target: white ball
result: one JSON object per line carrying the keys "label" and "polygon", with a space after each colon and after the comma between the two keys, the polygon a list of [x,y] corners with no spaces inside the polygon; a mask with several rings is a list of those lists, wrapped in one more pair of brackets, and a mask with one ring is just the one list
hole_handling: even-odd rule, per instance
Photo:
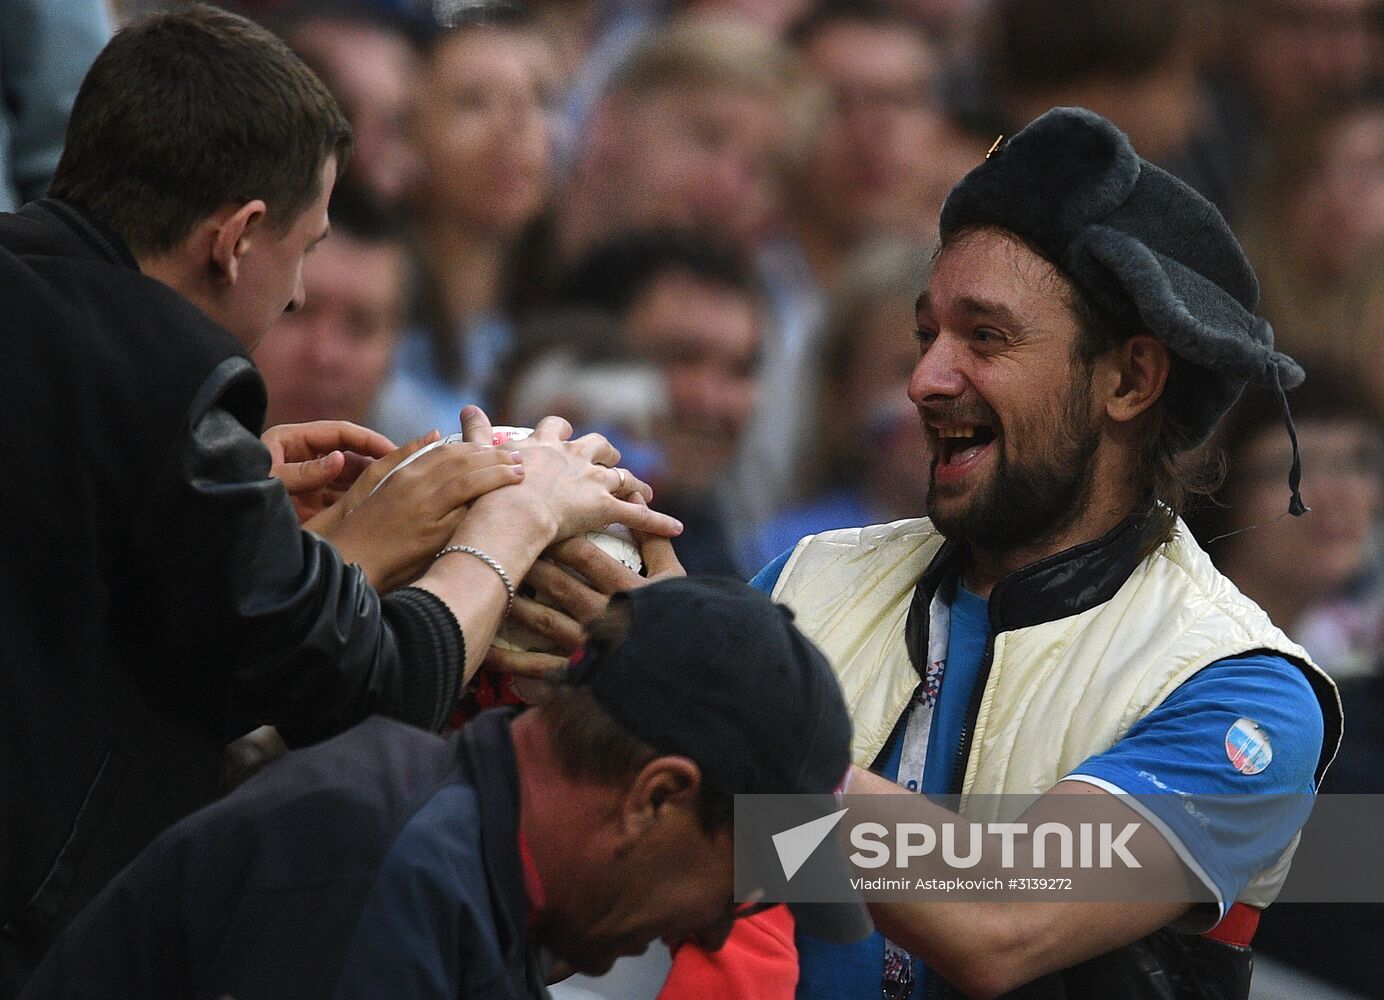
{"label": "white ball", "polygon": [[[644,567],[640,553],[627,528],[614,523],[602,531],[587,532],[584,536],[599,548],[636,573],[642,573]],[[547,639],[513,623],[503,623],[492,642],[500,648],[522,651],[554,653],[559,651]],[[461,433],[449,435],[421,449],[403,461],[388,473],[374,489],[378,490],[397,471],[433,449],[443,445],[462,442],[464,438]],[[531,428],[501,426],[493,428],[493,443],[496,447],[529,437],[533,432]],[[573,571],[567,570],[574,576],[581,577]]]}

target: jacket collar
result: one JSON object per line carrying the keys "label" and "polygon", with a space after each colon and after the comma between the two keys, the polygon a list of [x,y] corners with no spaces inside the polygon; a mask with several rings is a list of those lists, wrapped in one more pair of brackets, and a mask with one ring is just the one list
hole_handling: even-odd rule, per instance
{"label": "jacket collar", "polygon": [[547,996],[535,958],[528,944],[528,898],[519,843],[520,800],[516,758],[509,726],[520,709],[497,709],[480,714],[461,731],[460,750],[477,794],[481,819],[481,847],[499,939],[512,982],[528,984],[531,995]]}
{"label": "jacket collar", "polygon": [[139,270],[137,261],[125,242],[106,225],[98,221],[74,203],[46,197],[26,205],[18,214],[38,222],[46,222],[50,225],[55,221],[69,233],[77,238],[88,252],[95,254],[107,262],[134,270]]}
{"label": "jacket collar", "polygon": [[[1144,510],[1131,515],[1106,534],[1030,564],[1001,579],[989,597],[989,615],[993,632],[1007,631],[1073,616],[1110,600],[1147,555],[1146,543],[1150,522],[1149,511]],[[918,583],[908,615],[910,621],[925,625],[931,599],[943,588],[954,588],[960,578],[964,557],[964,545],[948,539],[936,553]],[[915,648],[919,642],[926,643],[925,628],[906,627],[905,632],[909,653],[914,663],[926,661],[926,648]]]}
{"label": "jacket collar", "polygon": [[1022,568],[999,581],[990,595],[989,612],[994,632],[1017,629],[1073,616],[1110,600],[1136,569],[1147,553],[1144,545],[1149,519],[1148,512],[1141,512],[1131,516],[1104,535],[1060,552]]}

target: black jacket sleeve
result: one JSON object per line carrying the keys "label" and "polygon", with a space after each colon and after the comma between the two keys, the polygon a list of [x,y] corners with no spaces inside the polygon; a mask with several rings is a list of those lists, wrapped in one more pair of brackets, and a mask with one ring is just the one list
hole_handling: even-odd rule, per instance
{"label": "black jacket sleeve", "polygon": [[[462,642],[455,617],[435,596],[412,588],[382,602],[357,567],[345,564],[331,544],[301,527],[282,483],[269,475],[270,457],[256,434],[264,404],[263,384],[249,360],[233,356],[217,366],[193,400],[185,432],[171,446],[151,485],[147,536],[166,540],[140,556],[147,581],[161,581],[153,621],[140,632],[153,638],[152,672],[185,671],[200,684],[171,684],[165,675],[156,686],[184,710],[221,724],[273,723],[293,742],[317,741],[377,712],[426,728],[439,727],[456,696],[462,672]],[[224,692],[220,704],[198,704],[210,692]]]}

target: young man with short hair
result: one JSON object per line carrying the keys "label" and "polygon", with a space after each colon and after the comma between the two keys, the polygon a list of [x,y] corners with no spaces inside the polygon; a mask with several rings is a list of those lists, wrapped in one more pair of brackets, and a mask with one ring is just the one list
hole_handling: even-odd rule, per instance
{"label": "young man with short hair", "polygon": [[[319,741],[378,711],[427,728],[440,726],[508,607],[513,584],[554,539],[620,521],[668,535],[677,531],[670,519],[614,495],[648,490],[617,469],[618,453],[599,437],[567,442],[565,421],[544,424],[523,457],[490,447],[490,426],[478,411],[467,414],[468,442],[434,450],[367,497],[402,452],[361,476],[354,491],[312,523],[334,541],[305,530],[260,438],[265,402],[264,386],[247,354],[278,315],[303,305],[302,260],[328,232],[327,199],[351,148],[350,130],[326,89],[279,40],[246,20],[198,3],[129,25],[98,56],[77,98],[52,195],[0,220],[0,319],[7,345],[0,423],[17,484],[0,504],[6,531],[0,543],[0,702],[4,707],[0,824],[0,995],[12,995],[57,932],[153,835],[218,794],[224,742],[260,724],[275,724],[291,743]],[[381,456],[393,448],[385,438],[351,424],[279,428],[272,441],[281,472],[298,485],[328,486],[346,466],[346,450]],[[369,581],[413,584],[381,598]]]}

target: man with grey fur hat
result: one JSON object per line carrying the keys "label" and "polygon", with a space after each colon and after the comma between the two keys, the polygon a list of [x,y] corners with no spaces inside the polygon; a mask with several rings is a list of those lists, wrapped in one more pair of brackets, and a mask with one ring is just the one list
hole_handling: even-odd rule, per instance
{"label": "man with grey fur hat", "polygon": [[[798,997],[1243,997],[1248,995],[1252,930],[1282,885],[1304,814],[1265,800],[1308,802],[1339,742],[1342,712],[1333,686],[1307,655],[1213,568],[1177,516],[1187,492],[1178,458],[1203,442],[1249,380],[1277,389],[1292,436],[1284,390],[1304,377],[1292,359],[1274,351],[1269,324],[1254,316],[1258,282],[1217,209],[1186,185],[1140,157],[1114,125],[1083,109],[1056,109],[1001,144],[953,189],[941,215],[941,249],[916,309],[921,356],[908,389],[932,445],[929,517],[807,537],[754,581],[787,606],[834,663],[855,725],[851,791],[1030,795],[1053,808],[1064,794],[1101,797],[1144,814],[1136,853],[1148,873],[1179,889],[1186,901],[874,903],[870,909],[881,934],[857,946],[836,946],[796,933],[796,958],[783,949],[785,989],[757,989],[759,997],[791,994],[795,960]],[[1183,796],[1256,793],[1244,808],[1187,812]],[[737,931],[761,969],[773,960],[764,941],[750,925]],[[1293,514],[1303,513],[1295,456],[1286,491]],[[734,937],[720,957],[729,983],[740,952]],[[756,918],[762,925],[789,919],[780,909]]]}

